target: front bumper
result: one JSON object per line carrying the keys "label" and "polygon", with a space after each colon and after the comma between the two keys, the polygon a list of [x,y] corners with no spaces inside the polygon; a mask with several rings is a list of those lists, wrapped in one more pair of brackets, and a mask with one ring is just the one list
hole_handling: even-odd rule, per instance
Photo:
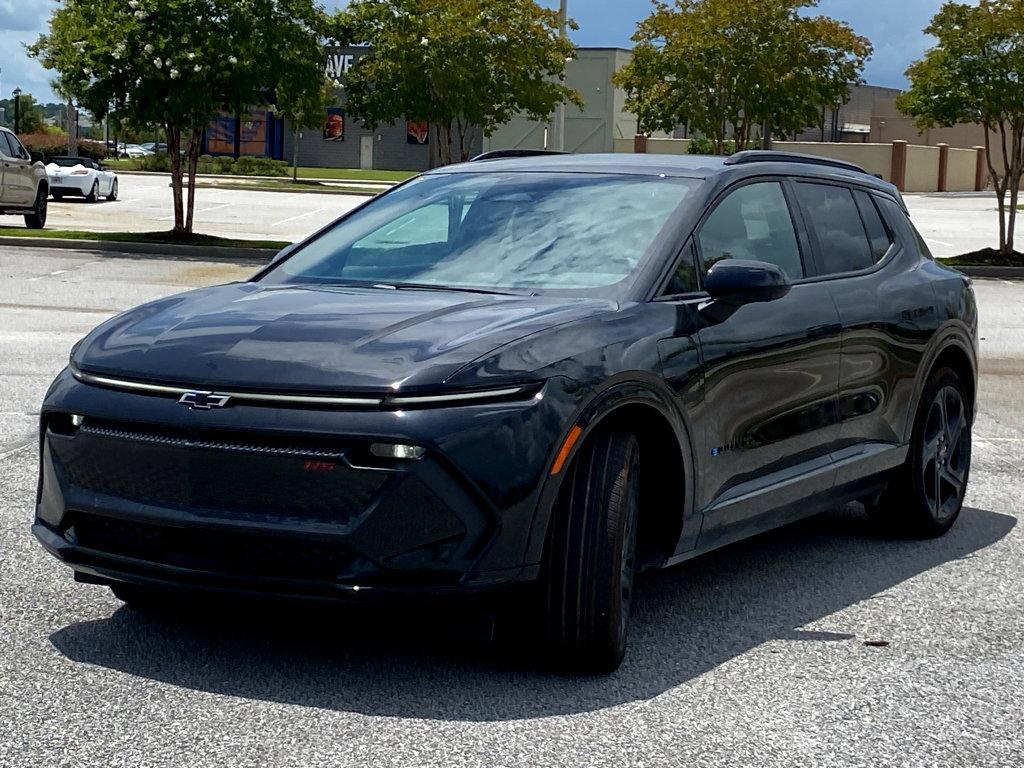
{"label": "front bumper", "polygon": [[[527,547],[537,511],[547,504],[543,489],[548,463],[570,405],[550,387],[540,397],[524,402],[405,411],[338,411],[242,406],[207,412],[189,410],[172,399],[116,391],[80,383],[64,372],[49,392],[42,415],[40,480],[34,533],[44,547],[87,581],[183,587],[281,595],[366,600],[384,596],[479,594],[536,579],[540,555]],[[367,452],[371,441],[421,444],[428,450],[421,460],[381,460]],[[80,425],[73,425],[70,414],[84,415]]]}

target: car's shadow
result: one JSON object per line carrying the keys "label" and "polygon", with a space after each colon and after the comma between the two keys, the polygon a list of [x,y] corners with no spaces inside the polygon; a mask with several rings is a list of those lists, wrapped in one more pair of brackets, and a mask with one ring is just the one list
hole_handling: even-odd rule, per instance
{"label": "car's shadow", "polygon": [[883,600],[886,589],[944,563],[965,558],[1003,538],[1016,524],[1014,516],[967,508],[953,530],[943,538],[923,542],[886,540],[873,536],[859,506],[851,506],[739,544],[641,580],[627,658],[621,669],[611,676],[566,676],[545,669],[511,647],[470,640],[454,629],[458,623],[320,609],[268,609],[212,613],[155,615],[123,607],[105,619],[74,624],[53,633],[51,642],[68,658],[195,690],[376,715],[465,720],[508,720],[587,711],[652,697],[693,678],[758,645],[778,639],[823,643],[861,643],[856,627],[833,627],[830,633],[801,628],[862,600]]}

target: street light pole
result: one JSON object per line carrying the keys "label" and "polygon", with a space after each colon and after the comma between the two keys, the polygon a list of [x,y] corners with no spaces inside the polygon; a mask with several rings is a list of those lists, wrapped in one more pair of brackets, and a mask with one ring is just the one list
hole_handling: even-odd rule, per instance
{"label": "street light pole", "polygon": [[[556,107],[556,126],[557,138],[556,149],[561,152],[565,152],[565,104],[562,100]],[[567,0],[560,0],[560,36],[564,39],[567,35]]]}
{"label": "street light pole", "polygon": [[16,87],[12,93],[14,101],[14,133],[16,134],[20,133],[20,96],[22,92],[21,89]]}

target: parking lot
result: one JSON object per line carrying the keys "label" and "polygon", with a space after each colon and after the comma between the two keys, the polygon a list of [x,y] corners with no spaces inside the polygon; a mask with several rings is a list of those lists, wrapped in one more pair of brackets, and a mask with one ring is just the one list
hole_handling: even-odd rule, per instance
{"label": "parking lot", "polygon": [[[196,231],[220,237],[295,241],[318,229],[365,200],[364,196],[314,193],[290,194],[246,190],[202,188],[198,190],[195,212]],[[120,175],[120,200],[90,204],[81,199],[68,198],[60,202],[51,201],[48,228],[70,230],[147,232],[171,229],[173,218],[170,214],[170,192],[166,176]],[[905,197],[915,222],[936,256],[951,256],[980,249],[999,241],[995,197],[990,193],[955,193],[925,195],[909,194]],[[0,226],[21,227],[22,217],[0,216]]]}
{"label": "parking lot", "polygon": [[[359,195],[305,193],[299,194],[232,189],[199,188],[197,192],[195,211],[195,231],[219,237],[295,241],[309,234],[366,199]],[[172,230],[171,192],[167,176],[119,175],[119,199],[113,202],[102,200],[91,204],[80,198],[66,198],[60,202],[50,201],[47,228],[57,230],[81,230],[105,232],[151,232]],[[0,226],[19,227],[24,223],[21,216],[0,216]]]}
{"label": "parking lot", "polygon": [[[30,536],[36,476],[35,422],[42,395],[76,339],[119,309],[187,288],[243,278],[254,268],[231,264],[105,256],[84,252],[2,248],[0,256],[0,719],[0,764],[303,765],[903,764],[1000,765],[1024,763],[1024,533],[1018,524],[1024,505],[1024,282],[977,280],[982,332],[981,384],[971,484],[963,517],[943,539],[917,543],[878,539],[856,505],[815,518],[641,580],[629,655],[621,669],[610,677],[574,677],[547,672],[511,650],[475,639],[460,623],[269,607],[209,614],[157,616],[128,609],[102,587],[79,585]],[[865,646],[865,640],[888,640],[886,647]]]}

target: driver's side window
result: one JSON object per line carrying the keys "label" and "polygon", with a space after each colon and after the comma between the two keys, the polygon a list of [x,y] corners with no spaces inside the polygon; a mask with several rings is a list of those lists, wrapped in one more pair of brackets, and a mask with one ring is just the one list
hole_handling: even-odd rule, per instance
{"label": "driver's side window", "polygon": [[792,281],[805,277],[795,226],[780,182],[758,182],[743,186],[730,193],[722,200],[704,223],[698,236],[701,257],[705,273],[718,261],[732,258],[768,262],[781,267]]}

